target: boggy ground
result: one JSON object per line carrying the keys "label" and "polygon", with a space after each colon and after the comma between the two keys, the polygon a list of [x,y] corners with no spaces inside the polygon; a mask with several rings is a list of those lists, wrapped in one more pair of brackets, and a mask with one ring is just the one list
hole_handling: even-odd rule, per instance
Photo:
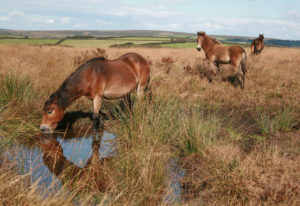
{"label": "boggy ground", "polygon": [[[118,102],[106,102],[102,107],[108,118],[104,122],[105,128],[119,137],[118,156],[112,159],[109,165],[100,169],[109,176],[106,190],[84,189],[87,183],[83,181],[72,182],[72,190],[51,195],[43,199],[44,205],[72,205],[74,201],[86,204],[127,205],[161,205],[165,192],[166,162],[172,157],[178,157],[180,164],[185,171],[185,175],[181,182],[183,191],[181,204],[196,205],[300,205],[300,182],[300,105],[300,49],[267,47],[260,56],[251,56],[247,47],[247,72],[244,91],[234,87],[234,79],[229,66],[221,66],[221,77],[215,76],[212,84],[206,79],[207,67],[203,53],[198,53],[196,49],[136,48],[99,50],[94,49],[52,46],[0,46],[0,111],[1,153],[7,147],[18,142],[35,143],[35,138],[41,134],[38,129],[44,103],[52,92],[58,88],[64,79],[82,63],[93,56],[104,55],[109,59],[113,59],[127,52],[137,52],[146,57],[151,65],[151,79],[152,97],[139,102],[135,101],[133,113],[121,112],[117,108]],[[10,163],[2,160],[0,171],[0,184],[8,186],[0,188],[0,203],[8,205],[39,205],[41,200],[35,184],[29,184],[25,176],[19,175],[13,167],[9,167]],[[82,97],[68,108],[67,112],[77,111],[92,112],[92,103]],[[89,128],[92,124],[87,117],[74,122],[73,127]]]}

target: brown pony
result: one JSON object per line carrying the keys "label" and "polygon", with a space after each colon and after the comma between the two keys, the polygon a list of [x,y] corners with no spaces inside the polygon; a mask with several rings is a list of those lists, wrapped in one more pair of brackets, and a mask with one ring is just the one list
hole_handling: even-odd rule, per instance
{"label": "brown pony", "polygon": [[256,55],[261,54],[261,53],[264,48],[264,44],[263,39],[264,41],[264,36],[263,34],[259,34],[259,37],[253,40],[252,44],[251,45],[251,53]]}
{"label": "brown pony", "polygon": [[130,93],[136,90],[138,95],[141,96],[145,91],[150,79],[150,66],[146,59],[140,55],[135,53],[127,53],[114,60],[107,60],[101,57],[92,59],[82,65],[66,79],[56,92],[53,93],[45,103],[44,107],[44,111],[40,128],[41,132],[52,132],[57,127],[59,122],[64,118],[64,110],[73,102],[81,96],[85,96],[93,101],[93,115],[94,129],[98,129],[100,121],[100,117],[99,115],[102,99],[112,99],[126,97],[130,100]]}
{"label": "brown pony", "polygon": [[243,90],[244,86],[245,75],[247,71],[246,66],[246,53],[244,49],[239,46],[236,45],[228,47],[223,46],[220,42],[209,36],[204,33],[206,32],[199,32],[197,33],[198,37],[197,42],[198,43],[197,50],[201,52],[201,48],[204,50],[207,61],[208,60],[210,67],[209,81],[212,82],[212,74],[215,67],[217,67],[217,71],[219,75],[220,73],[219,65],[222,64],[232,64],[234,68],[238,82]]}

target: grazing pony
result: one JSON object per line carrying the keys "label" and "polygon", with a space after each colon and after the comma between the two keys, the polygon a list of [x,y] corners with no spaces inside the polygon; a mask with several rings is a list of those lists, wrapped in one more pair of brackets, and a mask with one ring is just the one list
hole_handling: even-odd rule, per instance
{"label": "grazing pony", "polygon": [[203,49],[207,60],[208,60],[210,68],[209,81],[212,82],[212,74],[215,67],[217,67],[218,74],[220,74],[219,64],[232,64],[234,68],[236,74],[237,80],[243,90],[244,86],[245,76],[247,71],[246,66],[246,54],[245,50],[241,47],[236,45],[228,47],[224,46],[217,40],[205,34],[205,32],[198,32],[197,35],[198,35],[197,44],[198,44],[197,49],[199,51]]}
{"label": "grazing pony", "polygon": [[264,41],[264,36],[263,34],[259,34],[259,37],[253,40],[252,44],[251,45],[251,53],[256,55],[261,54],[261,53],[264,48],[264,44],[263,39]]}
{"label": "grazing pony", "polygon": [[44,107],[44,111],[40,128],[41,132],[52,132],[57,127],[59,122],[64,118],[64,110],[73,102],[81,96],[85,96],[93,101],[93,115],[94,129],[98,129],[100,121],[100,117],[99,115],[102,99],[111,99],[127,97],[130,102],[130,93],[136,90],[138,95],[141,96],[145,91],[150,80],[150,66],[147,60],[137,53],[127,53],[114,60],[107,60],[103,57],[93,58],[82,65],[66,79],[56,92],[53,93],[45,103]]}

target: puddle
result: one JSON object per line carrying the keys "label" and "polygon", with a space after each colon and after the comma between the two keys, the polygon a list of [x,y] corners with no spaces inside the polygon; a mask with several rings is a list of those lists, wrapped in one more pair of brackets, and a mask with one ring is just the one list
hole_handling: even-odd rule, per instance
{"label": "puddle", "polygon": [[[18,145],[5,152],[4,155],[9,161],[15,162],[22,174],[30,174],[30,182],[37,182],[42,194],[46,196],[61,189],[64,181],[59,175],[64,169],[72,167],[72,173],[71,175],[82,172],[94,159],[101,160],[103,159],[117,156],[117,138],[114,134],[104,131],[105,132],[95,135],[90,135],[86,137],[76,138],[65,138],[61,135],[56,135],[52,138],[43,138],[31,147],[24,145]],[[167,204],[180,203],[181,199],[182,190],[180,182],[185,172],[177,163],[177,158],[171,158],[167,163],[166,168],[168,176],[166,178],[166,191],[163,197],[163,203]]]}
{"label": "puddle", "polygon": [[176,203],[180,203],[181,201],[182,188],[180,182],[183,177],[184,177],[185,173],[185,172],[178,164],[178,159],[176,158],[170,158],[166,166],[166,171],[167,169],[168,176],[166,180],[167,189],[164,196],[163,201],[163,203],[167,204]]}
{"label": "puddle", "polygon": [[[117,153],[116,148],[116,137],[114,134],[104,131],[102,136],[98,134],[79,138],[68,138],[64,139],[61,135],[51,138],[43,138],[37,143],[30,147],[23,145],[14,146],[14,147],[4,153],[5,158],[12,162],[16,162],[16,165],[21,174],[30,174],[30,182],[37,182],[41,190],[43,195],[59,190],[62,186],[62,180],[56,177],[61,173],[63,168],[66,168],[73,165],[74,171],[78,171],[87,165],[88,161],[92,159],[93,153],[100,159],[115,156]],[[54,168],[54,162],[58,161]]]}

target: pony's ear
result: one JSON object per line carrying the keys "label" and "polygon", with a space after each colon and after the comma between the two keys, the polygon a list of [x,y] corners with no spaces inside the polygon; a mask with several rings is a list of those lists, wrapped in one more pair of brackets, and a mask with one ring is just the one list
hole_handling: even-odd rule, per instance
{"label": "pony's ear", "polygon": [[205,32],[203,31],[199,32],[198,31],[198,35],[205,35]]}

